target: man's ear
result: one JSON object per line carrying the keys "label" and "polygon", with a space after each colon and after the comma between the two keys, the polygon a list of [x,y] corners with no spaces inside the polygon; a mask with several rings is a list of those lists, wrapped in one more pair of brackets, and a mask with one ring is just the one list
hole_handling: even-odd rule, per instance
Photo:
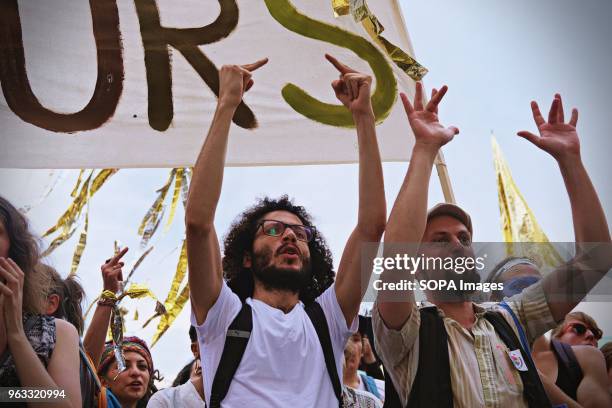
{"label": "man's ear", "polygon": [[243,256],[243,267],[247,268],[251,268],[252,264],[252,258],[250,253],[245,251],[244,255]]}
{"label": "man's ear", "polygon": [[45,310],[45,314],[48,315],[52,315],[58,310],[60,302],[60,296],[56,294],[52,294],[47,297],[47,300]]}

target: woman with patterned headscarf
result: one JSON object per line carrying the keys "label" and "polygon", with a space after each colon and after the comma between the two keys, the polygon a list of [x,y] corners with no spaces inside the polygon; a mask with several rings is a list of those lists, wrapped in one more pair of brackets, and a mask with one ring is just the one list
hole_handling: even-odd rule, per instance
{"label": "woman with patterned headscarf", "polygon": [[[115,320],[118,315],[113,312],[117,309],[117,296],[121,291],[123,278],[122,271],[124,264],[121,259],[129,249],[125,248],[109,259],[101,266],[103,285],[103,291],[100,297],[84,338],[83,345],[91,360],[96,364],[98,376],[103,387],[98,396],[98,408],[125,408],[146,407],[149,398],[156,390],[153,384],[154,379],[159,379],[155,374],[153,363],[150,351],[144,340],[137,337],[123,337],[121,319]],[[104,343],[110,326],[114,341]]]}
{"label": "woman with patterned headscarf", "polygon": [[144,340],[137,337],[125,337],[120,347],[125,363],[125,368],[122,372],[114,355],[118,349],[113,342],[107,342],[98,367],[98,374],[104,387],[99,399],[98,407],[119,408],[128,408],[145,407],[149,399],[156,389],[153,383],[154,379],[159,379],[155,371],[150,351]]}

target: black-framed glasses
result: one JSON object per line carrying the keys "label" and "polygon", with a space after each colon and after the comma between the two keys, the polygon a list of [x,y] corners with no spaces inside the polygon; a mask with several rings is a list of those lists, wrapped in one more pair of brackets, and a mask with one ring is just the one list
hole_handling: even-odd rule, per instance
{"label": "black-framed glasses", "polygon": [[261,227],[264,234],[266,235],[275,237],[282,236],[288,226],[293,232],[298,240],[306,242],[310,242],[314,238],[315,228],[311,226],[307,226],[295,224],[289,224],[276,220],[262,220],[257,226],[256,231]]}
{"label": "black-framed glasses", "polygon": [[600,340],[603,334],[601,330],[589,327],[584,324],[580,323],[571,323],[568,325],[577,335],[582,336],[586,334],[587,330],[590,330],[593,334],[596,340]]}

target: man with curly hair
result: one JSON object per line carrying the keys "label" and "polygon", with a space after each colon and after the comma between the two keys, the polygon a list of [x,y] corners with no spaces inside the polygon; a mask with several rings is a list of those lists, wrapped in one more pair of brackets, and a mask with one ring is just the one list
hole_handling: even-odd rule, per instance
{"label": "man with curly hair", "polygon": [[[327,58],[338,70],[341,77],[331,83],[336,96],[352,114],[357,131],[359,150],[359,200],[358,221],[345,247],[337,273],[334,277],[330,252],[304,208],[294,204],[285,196],[277,200],[266,198],[240,216],[230,229],[224,244],[223,260],[214,226],[215,213],[221,190],[226,151],[231,120],[246,91],[253,85],[252,72],[266,63],[267,59],[243,66],[223,66],[219,74],[219,95],[217,108],[207,137],[195,166],[186,211],[187,243],[192,312],[192,323],[197,329],[200,346],[207,406],[240,407],[330,407],[339,405],[337,388],[332,377],[342,378],[343,349],[348,338],[357,328],[357,314],[364,291],[361,284],[361,243],[380,241],[385,226],[386,209],[382,169],[375,131],[375,119],[370,99],[371,77],[357,72],[327,54]],[[228,343],[242,337],[248,340],[234,372],[222,378],[218,375],[227,368],[219,364]],[[322,310],[330,348],[321,347],[318,328],[308,313],[313,305]],[[248,317],[252,319],[252,330],[233,330],[234,320],[243,315],[243,310],[249,310]],[[216,396],[214,384],[230,382],[225,394]]]}

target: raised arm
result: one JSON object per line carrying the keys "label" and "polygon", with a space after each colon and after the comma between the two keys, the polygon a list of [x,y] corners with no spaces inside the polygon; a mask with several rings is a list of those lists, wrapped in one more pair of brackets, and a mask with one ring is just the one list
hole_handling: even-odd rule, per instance
{"label": "raised arm", "polygon": [[[111,313],[113,305],[109,302],[98,302],[90,323],[85,334],[83,344],[85,350],[97,368],[101,356],[104,350],[104,346],[110,323]],[[120,286],[120,282],[123,281],[122,270],[124,264],[121,260],[129,249],[125,247],[101,266],[101,272],[103,280],[103,291],[108,291],[115,294],[119,292]]]}
{"label": "raised arm", "polygon": [[[385,244],[402,243],[420,243],[425,232],[428,202],[428,189],[435,158],[440,148],[451,140],[460,131],[455,127],[446,128],[439,123],[438,116],[438,105],[447,91],[447,87],[443,86],[439,91],[433,90],[431,100],[423,107],[423,89],[421,83],[417,81],[414,106],[405,94],[400,94],[408,117],[411,128],[415,136],[415,143],[406,175],[392,209],[385,231]],[[408,319],[415,305],[414,295],[410,290],[402,294],[404,301],[385,301],[386,295],[382,290],[378,296],[377,305],[379,312],[387,327],[394,329],[400,329]],[[381,278],[385,281],[389,274],[383,273]]]}
{"label": "raised arm", "polygon": [[[575,261],[567,267],[563,267],[543,278],[544,293],[561,296],[568,301],[550,298],[548,302],[554,319],[560,322],[604,276],[612,265],[610,261],[610,233],[605,215],[595,189],[581,160],[579,139],[576,130],[578,111],[573,109],[569,122],[565,123],[561,96],[557,93],[553,100],[547,122],[543,117],[536,102],[531,103],[532,113],[541,136],[525,131],[518,132],[518,135],[526,139],[555,158],[558,164],[569,196],[578,255]],[[580,246],[584,243],[597,243],[597,250],[592,250],[592,245]],[[584,256],[584,248],[588,248],[589,255]]]}
{"label": "raised arm", "polygon": [[357,132],[359,155],[359,201],[357,225],[351,234],[344,249],[337,273],[335,284],[336,295],[348,326],[350,326],[358,311],[367,283],[361,281],[361,252],[365,243],[379,242],[384,231],[386,219],[386,205],[381,161],[376,137],[375,120],[371,104],[371,95],[370,90],[372,80],[370,76],[360,73],[337,61],[333,56],[326,55],[327,59],[337,68],[340,74],[340,78],[332,82],[332,86],[338,99],[351,111]]}
{"label": "raised arm", "polygon": [[252,64],[242,66],[228,65],[222,67],[219,73],[219,95],[217,107],[209,131],[194,168],[187,203],[185,220],[186,226],[189,280],[191,304],[198,324],[203,323],[209,310],[216,301],[221,290],[222,278],[221,257],[218,240],[214,227],[214,218],[221,190],[228,138],[231,121],[244,93],[253,85],[252,71],[267,63],[267,58]]}

